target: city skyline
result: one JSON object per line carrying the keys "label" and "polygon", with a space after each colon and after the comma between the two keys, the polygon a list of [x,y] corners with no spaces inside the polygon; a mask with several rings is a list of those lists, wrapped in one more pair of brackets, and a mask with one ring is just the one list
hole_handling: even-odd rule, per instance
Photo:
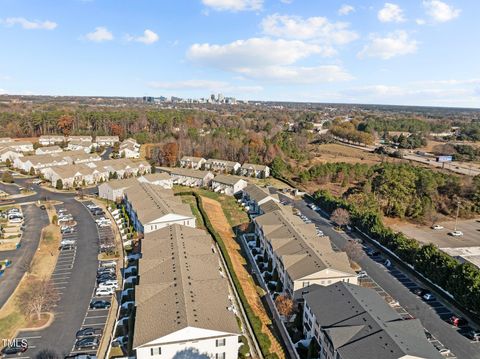
{"label": "city skyline", "polygon": [[221,93],[238,99],[307,102],[368,103],[375,104],[480,107],[480,76],[476,62],[480,51],[474,44],[477,25],[474,16],[480,9],[480,4],[460,0],[386,1],[332,1],[326,4],[297,0],[184,0],[179,3],[155,4],[148,1],[73,0],[63,2],[45,1],[41,5],[30,0],[0,0],[0,39],[4,56],[0,60],[0,94],[72,95],[85,96],[176,96],[184,98],[201,98],[210,93]]}

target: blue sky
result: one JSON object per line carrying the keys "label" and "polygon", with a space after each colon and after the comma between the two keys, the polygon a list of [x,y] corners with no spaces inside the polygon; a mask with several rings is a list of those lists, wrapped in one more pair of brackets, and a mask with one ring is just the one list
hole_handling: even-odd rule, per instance
{"label": "blue sky", "polygon": [[422,105],[472,107],[480,107],[480,55],[479,26],[480,1],[468,0],[349,1],[323,0],[59,0],[0,0],[0,93],[19,94],[135,96],[175,95],[185,97],[205,97],[214,92],[245,99]]}

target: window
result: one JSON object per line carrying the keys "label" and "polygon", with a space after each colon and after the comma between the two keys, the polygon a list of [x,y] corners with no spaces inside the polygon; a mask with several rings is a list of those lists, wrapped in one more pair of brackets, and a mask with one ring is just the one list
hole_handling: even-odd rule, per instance
{"label": "window", "polygon": [[308,282],[304,282],[302,283],[303,287],[304,288],[310,286],[310,283]]}
{"label": "window", "polygon": [[218,347],[225,346],[226,344],[226,339],[224,338],[222,339],[217,339],[216,342],[216,347]]}
{"label": "window", "polygon": [[158,355],[156,354],[161,355],[161,347],[157,347],[159,348],[151,348],[151,356]]}
{"label": "window", "polygon": [[225,359],[226,355],[224,351],[223,353],[216,353],[215,355],[215,359]]}

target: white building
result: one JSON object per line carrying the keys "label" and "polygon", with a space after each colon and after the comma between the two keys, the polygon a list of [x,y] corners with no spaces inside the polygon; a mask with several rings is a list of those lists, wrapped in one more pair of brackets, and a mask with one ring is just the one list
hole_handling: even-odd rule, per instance
{"label": "white building", "polygon": [[141,244],[143,254],[138,266],[139,282],[135,289],[135,297],[136,311],[133,344],[138,359],[210,358],[215,359],[238,359],[240,331],[233,310],[234,306],[229,298],[229,289],[225,274],[221,272],[221,264],[217,253],[212,250],[212,239],[205,231],[178,225],[171,225],[160,230],[145,234]]}
{"label": "white building", "polygon": [[259,187],[258,185],[250,184],[242,190],[242,200],[249,209],[249,214],[263,214],[261,206],[269,201],[273,201],[277,203],[281,202],[277,194],[270,194],[268,189]]}
{"label": "white building", "polygon": [[270,176],[270,169],[268,166],[264,165],[259,165],[247,163],[245,163],[241,166],[240,173],[243,176],[259,178],[266,178]]}
{"label": "white building", "polygon": [[169,174],[173,180],[173,184],[175,184],[192,187],[209,187],[214,176],[212,172],[185,168],[167,168],[163,167],[158,170]]}
{"label": "white building", "polygon": [[9,147],[13,150],[19,152],[24,152],[22,153],[29,152],[33,152],[34,150],[33,145],[31,142],[25,141],[13,141],[11,142],[6,142],[2,143],[3,148],[4,147]]}
{"label": "white building", "polygon": [[49,167],[69,165],[69,162],[59,154],[51,154],[49,155],[36,155],[21,157],[14,159],[13,163],[13,167],[26,172],[29,173],[32,168],[36,171]]}
{"label": "white building", "polygon": [[125,140],[120,144],[119,149],[119,154],[121,157],[128,158],[139,158],[140,156],[140,146],[137,142],[137,141],[131,138]]}
{"label": "white building", "polygon": [[248,182],[241,178],[235,176],[225,175],[218,175],[213,178],[211,183],[211,187],[214,192],[217,192],[231,196],[241,191],[248,186]]}
{"label": "white building", "polygon": [[119,137],[117,136],[96,136],[96,141],[97,145],[102,146],[112,146],[116,143],[119,142]]}
{"label": "white building", "polygon": [[316,284],[325,286],[337,282],[345,282],[357,284],[357,274],[352,270],[346,253],[333,251],[329,238],[325,236],[318,236],[315,224],[305,224],[299,217],[292,214],[290,207],[286,207],[281,210],[273,211],[254,218],[255,232],[260,240],[261,251],[265,251],[267,255],[266,261],[272,261],[273,269],[279,276],[274,280],[282,282],[282,291],[292,298],[299,299],[308,292],[311,285]]}
{"label": "white building", "polygon": [[159,186],[143,183],[138,183],[124,190],[124,201],[132,224],[136,231],[143,233],[148,233],[173,224],[180,224],[184,226],[196,227],[196,218],[192,213],[189,205],[182,203],[180,199],[174,196],[173,191],[164,189]]}
{"label": "white building", "polygon": [[67,142],[76,141],[88,142],[92,143],[93,139],[92,136],[88,135],[79,135],[75,136],[68,136],[67,141]]}
{"label": "white building", "polygon": [[61,147],[54,145],[56,146],[52,146],[40,147],[35,150],[35,154],[38,155],[50,154],[55,153],[59,153],[63,152],[62,148],[59,148]]}
{"label": "white building", "polygon": [[205,162],[204,166],[205,170],[207,170],[224,173],[232,174],[236,175],[241,167],[240,163],[236,162],[216,159],[209,159]]}
{"label": "white building", "polygon": [[206,161],[205,159],[201,157],[187,156],[183,156],[180,161],[180,167],[185,168],[198,169],[196,170],[201,169],[203,165]]}
{"label": "white building", "polygon": [[172,189],[173,187],[173,181],[171,177],[166,173],[162,172],[158,172],[160,173],[152,173],[141,176],[137,178],[140,183],[147,183],[160,186],[166,189]]}
{"label": "white building", "polygon": [[64,136],[60,135],[41,135],[39,139],[39,143],[43,146],[48,146],[52,145],[59,144],[66,141],[66,139]]}
{"label": "white building", "polygon": [[12,163],[17,159],[24,156],[21,152],[14,151],[13,148],[0,146],[0,156],[1,162],[2,162],[6,163],[7,159]]}
{"label": "white building", "polygon": [[67,148],[68,150],[75,151],[83,150],[84,152],[89,153],[91,152],[92,148],[94,148],[94,144],[90,141],[82,140],[77,140],[73,139],[75,140],[69,140]]}

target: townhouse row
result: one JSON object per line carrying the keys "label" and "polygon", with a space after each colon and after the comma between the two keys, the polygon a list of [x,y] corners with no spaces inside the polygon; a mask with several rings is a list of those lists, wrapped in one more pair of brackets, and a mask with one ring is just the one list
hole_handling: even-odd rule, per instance
{"label": "townhouse row", "polygon": [[228,283],[212,238],[205,231],[196,228],[195,218],[189,206],[182,203],[179,197],[175,197],[172,191],[160,185],[138,181],[131,182],[123,192],[123,201],[131,222],[136,229],[143,234],[140,244],[141,257],[138,262],[138,277],[135,289],[135,315],[132,346],[136,353],[136,357],[141,359],[152,358],[202,357],[220,359],[238,359],[240,329],[236,320],[234,306],[231,300]]}
{"label": "townhouse row", "polygon": [[180,161],[180,167],[184,168],[199,169],[210,171],[243,176],[259,178],[266,178],[270,176],[270,168],[265,165],[261,165],[246,163],[242,165],[240,163],[231,161],[216,159],[205,159],[201,157],[184,156]]}

